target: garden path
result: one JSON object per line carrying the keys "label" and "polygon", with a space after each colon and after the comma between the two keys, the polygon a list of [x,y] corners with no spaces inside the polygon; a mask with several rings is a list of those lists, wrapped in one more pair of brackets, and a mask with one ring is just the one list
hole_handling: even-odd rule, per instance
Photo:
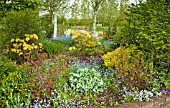
{"label": "garden path", "polygon": [[110,107],[113,108],[170,108],[170,95],[165,95],[161,96],[152,98],[153,101],[145,102],[141,102],[127,103],[123,104],[118,107]]}

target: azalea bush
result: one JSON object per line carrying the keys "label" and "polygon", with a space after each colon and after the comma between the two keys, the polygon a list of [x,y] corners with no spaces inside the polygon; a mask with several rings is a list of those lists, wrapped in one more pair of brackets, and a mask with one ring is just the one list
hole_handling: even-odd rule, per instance
{"label": "azalea bush", "polygon": [[[25,37],[23,38],[12,38],[10,42],[11,42],[10,54],[13,53],[17,55],[15,56],[23,56],[25,60],[25,58],[31,59],[31,54],[33,58],[35,56],[37,55],[34,55],[38,53],[38,52],[43,50],[42,43],[39,42],[38,37],[36,34],[25,34]],[[25,54],[27,54],[27,56],[28,56],[30,57],[25,57],[26,56]]]}
{"label": "azalea bush", "polygon": [[[73,47],[76,52],[78,52],[84,56],[87,55],[99,54],[104,53],[104,45],[101,44],[101,42],[99,42],[99,37],[94,36],[91,34],[89,32],[80,30],[81,31],[75,31],[72,36],[73,39],[75,43],[75,46],[70,46]],[[69,49],[73,50],[72,48]]]}

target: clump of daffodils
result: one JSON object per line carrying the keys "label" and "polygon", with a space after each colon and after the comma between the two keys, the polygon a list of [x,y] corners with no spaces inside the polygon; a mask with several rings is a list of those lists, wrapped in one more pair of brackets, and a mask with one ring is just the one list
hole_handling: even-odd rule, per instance
{"label": "clump of daffodils", "polygon": [[19,38],[14,38],[16,39],[12,38],[10,42],[11,42],[12,45],[11,52],[17,53],[19,56],[24,54],[25,53],[30,53],[36,50],[42,50],[42,43],[37,43],[38,41],[38,36],[35,34],[25,34],[25,37],[23,39]]}

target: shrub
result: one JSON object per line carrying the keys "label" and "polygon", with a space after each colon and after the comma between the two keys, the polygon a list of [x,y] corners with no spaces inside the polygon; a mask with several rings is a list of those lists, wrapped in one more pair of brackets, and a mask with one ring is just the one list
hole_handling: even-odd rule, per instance
{"label": "shrub", "polygon": [[12,11],[7,14],[7,16],[2,19],[2,28],[0,28],[1,34],[3,41],[3,43],[4,45],[9,44],[10,40],[13,38],[24,38],[24,34],[36,34],[38,35],[40,40],[42,39],[42,35],[41,32],[42,34],[41,20],[38,14],[38,11],[33,11],[35,10],[27,9],[29,10],[17,11]]}
{"label": "shrub", "polygon": [[96,92],[94,93],[102,92],[104,89],[104,84],[103,80],[101,76],[94,67],[87,66],[83,65],[85,66],[82,65],[76,64],[72,66],[72,69],[70,75],[70,79],[69,77],[70,84],[73,90],[83,93],[86,92]]}
{"label": "shrub", "polygon": [[131,89],[131,87],[135,87],[138,86],[140,90],[141,89],[144,89],[149,82],[152,81],[152,74],[153,74],[149,68],[148,64],[144,63],[142,59],[142,52],[137,50],[136,52],[135,47],[125,48],[121,46],[115,50],[111,52],[109,52],[103,56],[102,57],[102,58],[104,61],[105,66],[110,67],[115,67],[118,71],[118,77],[122,83],[122,84],[126,86],[127,84]]}
{"label": "shrub", "polygon": [[[13,53],[18,55],[19,56],[23,56],[24,58],[31,59],[34,57],[37,57],[34,55],[37,55],[35,54],[39,52],[37,51],[42,51],[42,43],[39,43],[38,36],[35,34],[25,34],[23,38],[15,38],[17,39],[12,38],[10,42],[11,42],[11,46],[10,53],[11,54]],[[32,55],[29,57],[25,57],[25,54]]]}
{"label": "shrub", "polygon": [[88,32],[87,31],[83,31],[79,30],[81,31],[75,31],[72,36],[73,39],[75,43],[75,50],[84,56],[86,55],[101,54],[105,51],[104,46],[104,45],[100,43],[98,39],[99,39],[98,37],[94,36]]}

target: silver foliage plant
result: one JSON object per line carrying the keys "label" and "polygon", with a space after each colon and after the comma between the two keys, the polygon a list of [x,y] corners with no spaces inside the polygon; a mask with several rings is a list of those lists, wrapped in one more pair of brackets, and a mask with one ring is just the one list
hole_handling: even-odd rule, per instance
{"label": "silver foliage plant", "polygon": [[69,80],[70,82],[71,88],[74,90],[82,93],[87,92],[96,92],[94,93],[102,92],[104,89],[104,85],[105,85],[103,80],[101,76],[94,67],[88,65],[84,65],[76,64],[72,66],[72,71],[71,71]]}

